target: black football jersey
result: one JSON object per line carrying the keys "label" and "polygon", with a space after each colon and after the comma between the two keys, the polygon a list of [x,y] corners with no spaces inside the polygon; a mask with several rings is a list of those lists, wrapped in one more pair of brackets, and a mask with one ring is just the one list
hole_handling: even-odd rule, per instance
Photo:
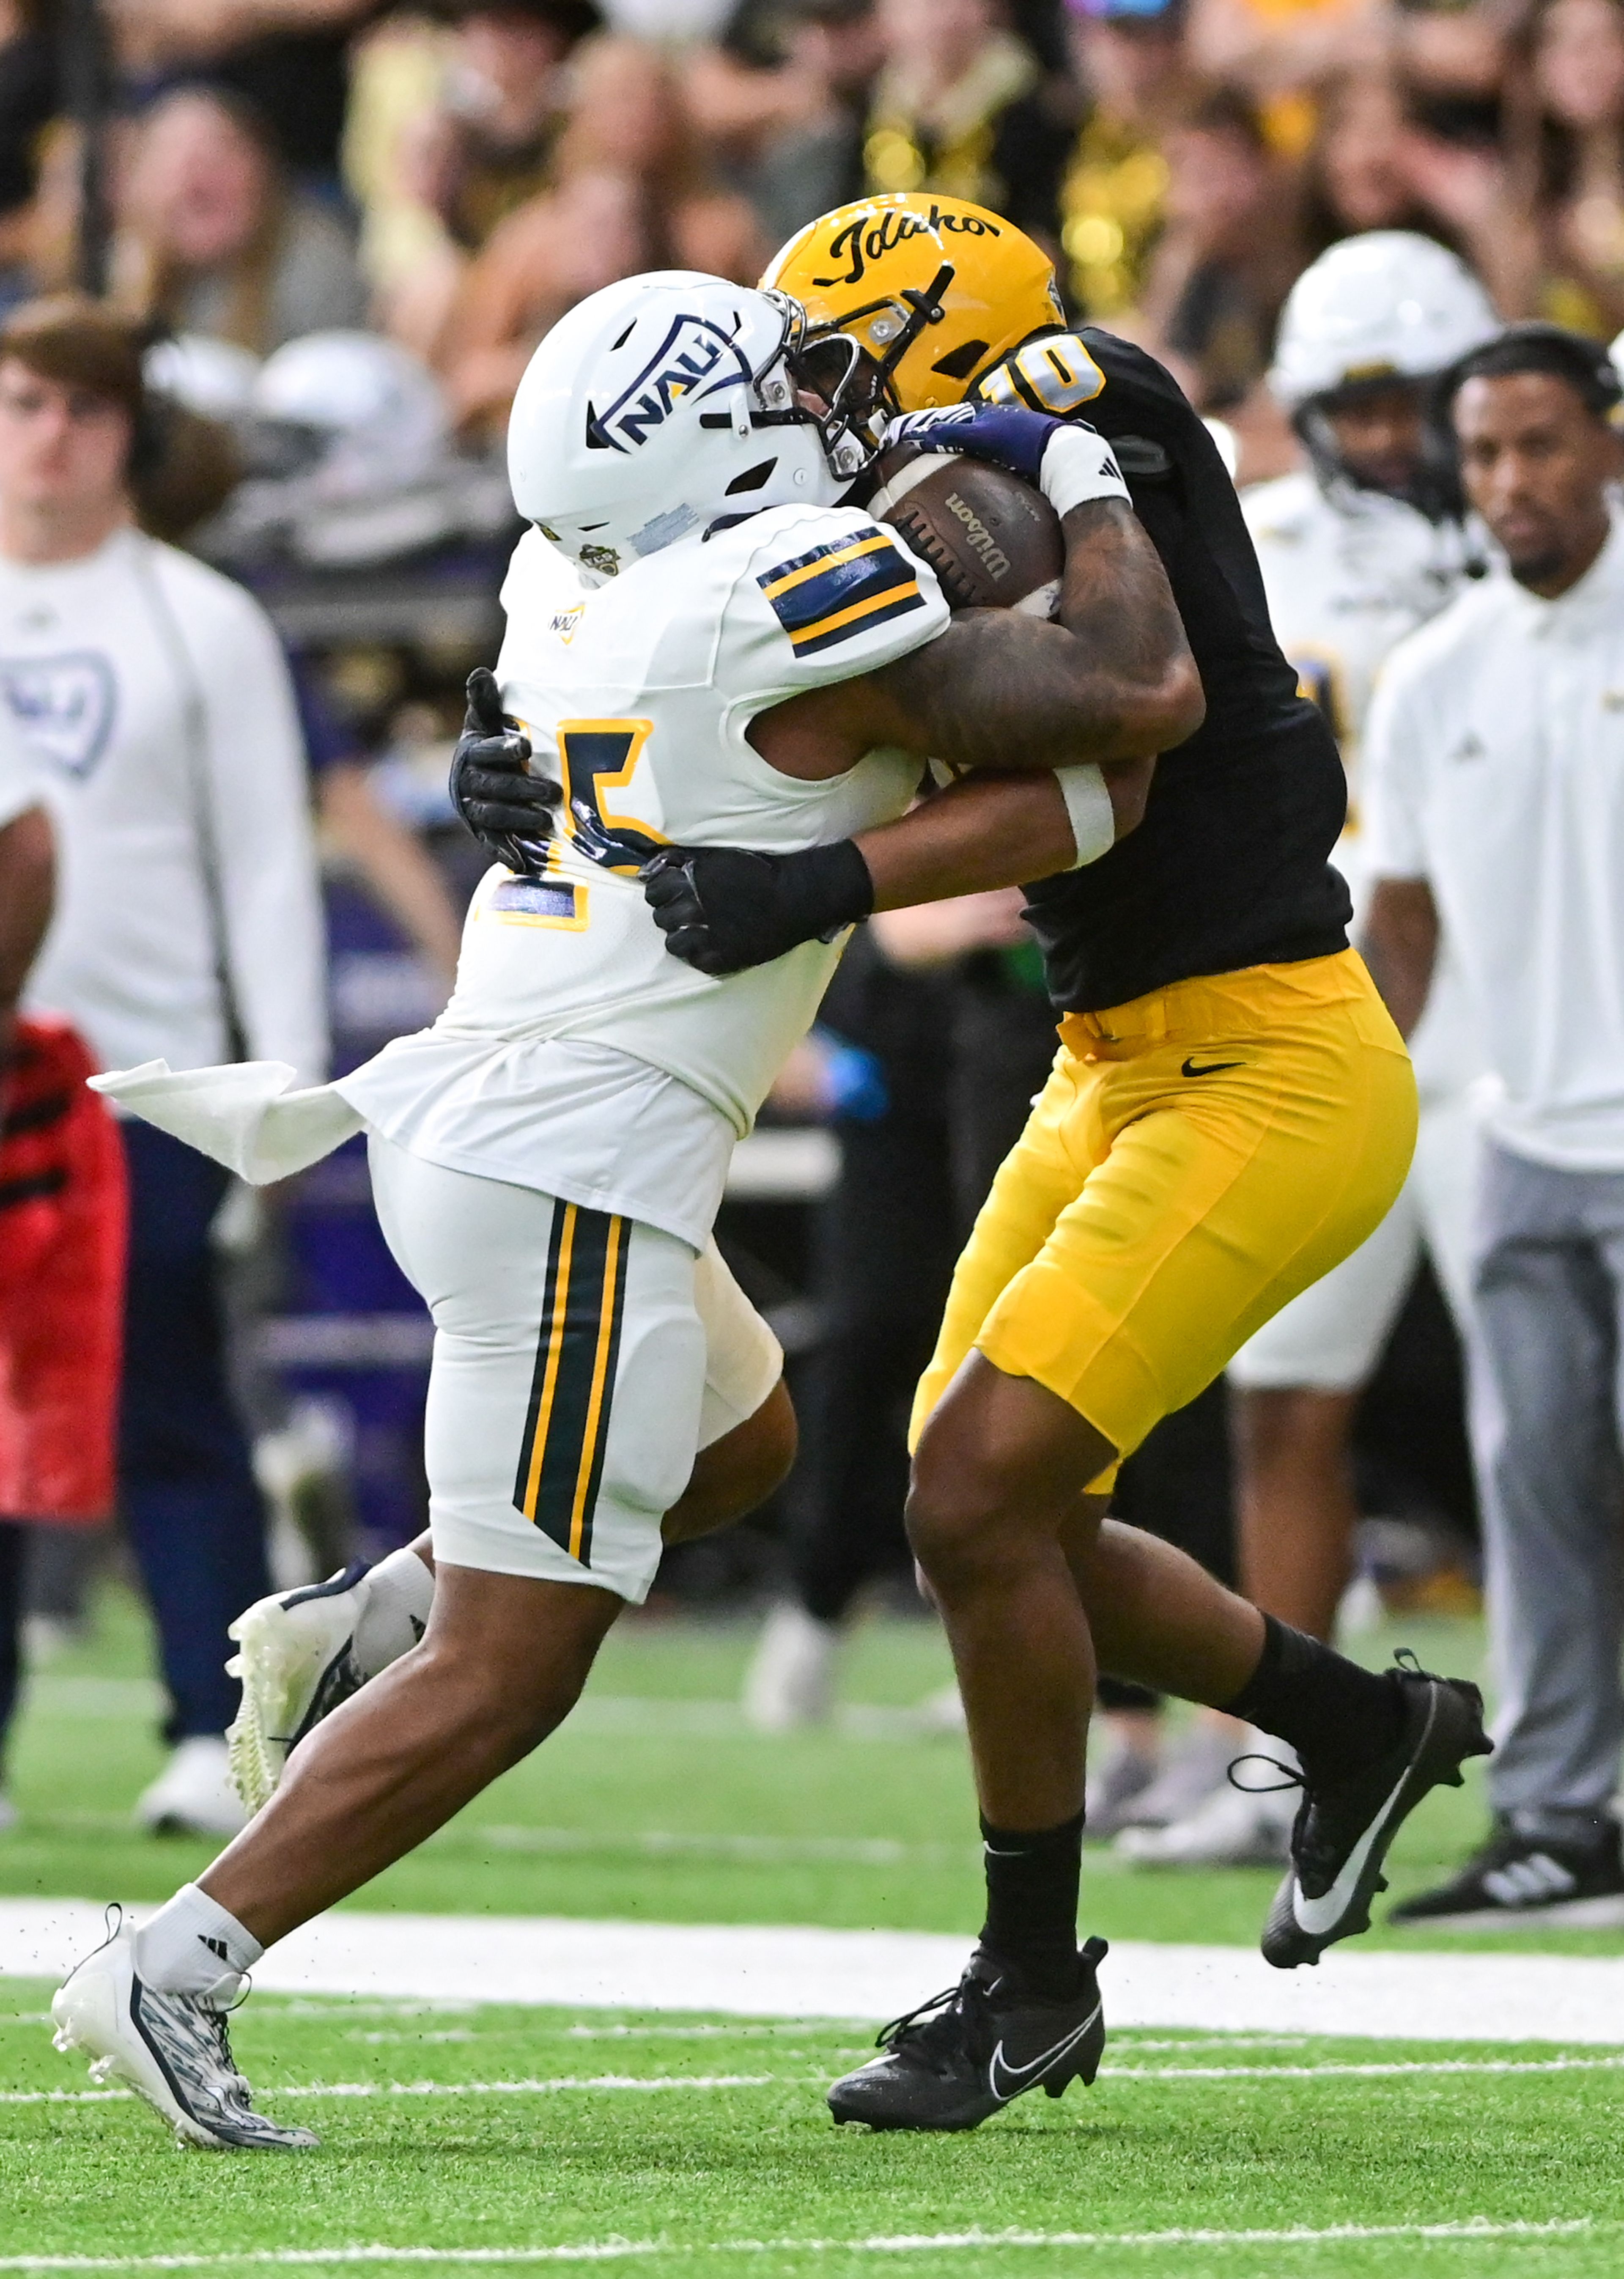
{"label": "black football jersey", "polygon": [[1142,825],[1092,865],[1030,886],[1027,915],[1043,947],[1052,1000],[1060,1009],[1094,1010],[1119,1004],[1184,978],[1326,955],[1346,948],[1351,904],[1346,885],[1328,860],[1345,820],[1345,777],[1323,715],[1299,690],[1270,628],[1262,579],[1234,487],[1210,434],[1171,375],[1145,351],[1099,328],[1029,341],[979,386],[981,396],[1076,418],[1110,440],[1138,512],[1164,565],[1204,687],[1207,710],[1202,727],[1184,744],[1160,756]]}

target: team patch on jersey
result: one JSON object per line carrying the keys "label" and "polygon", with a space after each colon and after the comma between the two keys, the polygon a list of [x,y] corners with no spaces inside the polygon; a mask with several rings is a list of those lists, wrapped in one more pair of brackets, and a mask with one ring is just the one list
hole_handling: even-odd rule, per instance
{"label": "team patch on jersey", "polygon": [[515,1508],[585,1567],[590,1565],[594,1515],[603,1468],[620,1346],[632,1223],[627,1218],[560,1201],[555,1206],[536,1363],[513,1498]]}
{"label": "team patch on jersey", "polygon": [[117,711],[118,688],[111,662],[98,651],[82,650],[46,656],[0,658],[0,690],[27,743],[39,756],[71,777],[82,781],[92,773],[107,748]]}
{"label": "team patch on jersey", "polygon": [[815,654],[925,605],[908,557],[888,535],[873,526],[852,537],[833,541],[780,564],[757,579],[790,639],[797,656]]}
{"label": "team patch on jersey", "polygon": [[578,903],[584,892],[575,886],[533,875],[514,876],[498,884],[492,892],[486,908],[493,914],[527,923],[562,925],[575,929],[584,922]]}

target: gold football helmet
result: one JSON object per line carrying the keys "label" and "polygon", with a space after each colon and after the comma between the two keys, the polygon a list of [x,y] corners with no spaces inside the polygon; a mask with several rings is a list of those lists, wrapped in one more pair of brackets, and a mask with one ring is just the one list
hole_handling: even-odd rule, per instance
{"label": "gold football helmet", "polygon": [[830,405],[838,426],[873,453],[872,415],[882,410],[915,411],[959,403],[977,379],[1031,334],[1065,321],[1051,262],[1036,243],[1000,216],[962,200],[920,192],[875,196],[836,209],[808,225],[777,256],[761,281],[804,311],[804,321],[793,349],[793,363]]}

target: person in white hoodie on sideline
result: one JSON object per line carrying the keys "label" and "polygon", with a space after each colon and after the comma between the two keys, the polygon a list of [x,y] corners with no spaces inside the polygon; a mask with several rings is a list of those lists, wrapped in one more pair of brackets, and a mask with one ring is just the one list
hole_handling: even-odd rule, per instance
{"label": "person in white hoodie on sideline", "polygon": [[[58,843],[57,907],[23,1005],[68,1016],[107,1068],[163,1056],[179,1069],[221,1062],[235,1051],[289,1061],[310,1081],[325,1075],[327,1048],[321,915],[299,725],[283,654],[264,611],[241,587],[138,529],[132,488],[157,448],[157,414],[143,386],[141,327],[89,300],[65,296],[23,305],[0,330],[0,694],[32,752]],[[130,1180],[131,1227],[119,1452],[120,1511],[155,1612],[170,1703],[168,1763],[136,1807],[143,1823],[229,1833],[243,1818],[227,1776],[224,1731],[236,1707],[226,1625],[267,1587],[264,1513],[228,1387],[211,1227],[229,1181],[221,1168],[144,1123],[123,1124]]]}

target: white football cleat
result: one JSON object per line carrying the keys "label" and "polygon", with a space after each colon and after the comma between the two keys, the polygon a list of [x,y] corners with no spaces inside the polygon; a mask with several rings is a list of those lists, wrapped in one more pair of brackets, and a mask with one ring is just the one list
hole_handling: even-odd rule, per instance
{"label": "white football cleat", "polygon": [[1161,1828],[1181,1822],[1194,1813],[1214,1790],[1226,1786],[1228,1767],[1239,1747],[1234,1726],[1220,1729],[1199,1717],[1167,1749],[1154,1775],[1122,1811],[1120,1827]]}
{"label": "white football cleat", "polygon": [[217,1736],[192,1736],[178,1743],[163,1770],[138,1799],[134,1813],[137,1824],[155,1833],[186,1833],[216,1836],[234,1836],[246,1825],[247,1815],[230,1779],[226,1738]]}
{"label": "white football cleat", "polygon": [[1115,1853],[1138,1865],[1177,1868],[1276,1866],[1287,1861],[1292,1821],[1298,1799],[1295,1791],[1249,1792],[1229,1786],[1214,1790],[1185,1818],[1159,1828],[1129,1825],[1115,1837]]}
{"label": "white football cleat", "polygon": [[776,1606],[769,1615],[745,1680],[742,1704],[747,1721],[760,1732],[780,1733],[825,1722],[831,1710],[833,1667],[840,1634],[838,1625],[817,1620],[792,1600]]}
{"label": "white football cleat", "polygon": [[226,1737],[231,1783],[250,1815],[260,1809],[277,1788],[291,1750],[315,1725],[367,1682],[352,1650],[370,1569],[356,1561],[321,1584],[263,1599],[246,1610],[227,1630],[241,1649],[225,1667],[242,1683],[241,1706]]}
{"label": "white football cleat", "polygon": [[93,2083],[124,2082],[149,2104],[180,2143],[209,2149],[304,2150],[320,2142],[309,2129],[282,2128],[252,2108],[250,2085],[238,2071],[230,2048],[226,2010],[198,1996],[159,1992],[145,1985],[135,1970],[134,1927],[126,1920],[106,1943],[79,1965],[55,1995],[51,2007],[57,2049],[88,2053]]}

